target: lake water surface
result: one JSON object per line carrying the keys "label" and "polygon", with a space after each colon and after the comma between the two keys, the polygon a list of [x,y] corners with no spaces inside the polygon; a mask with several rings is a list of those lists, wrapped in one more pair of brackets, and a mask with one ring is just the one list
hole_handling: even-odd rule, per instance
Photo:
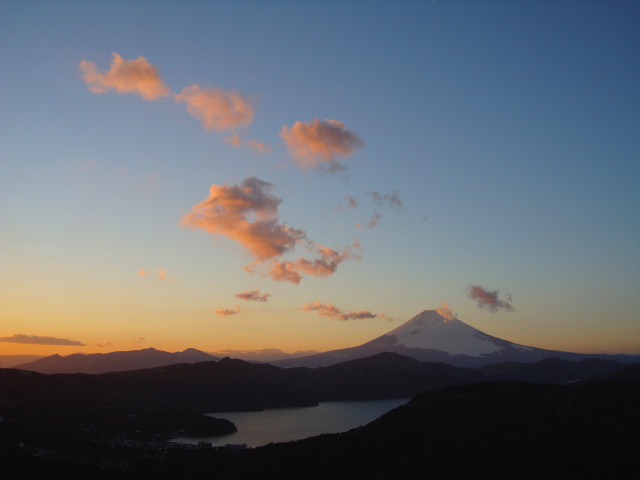
{"label": "lake water surface", "polygon": [[214,446],[223,446],[227,444],[245,444],[249,447],[261,446],[271,442],[275,443],[301,439],[326,433],[336,433],[346,431],[366,424],[376,419],[388,411],[406,403],[410,399],[388,399],[384,400],[329,402],[323,402],[315,407],[272,409],[258,412],[225,412],[210,414],[210,416],[226,419],[234,423],[238,431],[232,434],[216,437],[182,438],[174,439],[173,442],[186,443],[210,442]]}

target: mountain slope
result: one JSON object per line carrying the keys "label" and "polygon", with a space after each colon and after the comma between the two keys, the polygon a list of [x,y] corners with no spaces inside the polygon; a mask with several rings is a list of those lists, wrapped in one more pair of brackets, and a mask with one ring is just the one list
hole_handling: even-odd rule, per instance
{"label": "mountain slope", "polygon": [[576,361],[588,358],[598,358],[624,362],[639,361],[640,357],[620,355],[590,355],[542,349],[517,344],[486,334],[455,318],[449,318],[434,310],[425,310],[390,332],[359,346],[330,351],[310,356],[273,362],[274,365],[286,367],[299,366],[313,367],[330,365],[341,362],[370,356],[383,352],[392,352],[411,357],[417,360],[429,362],[441,362],[460,367],[476,367],[503,362],[535,362],[552,357],[567,360]]}
{"label": "mountain slope", "polygon": [[217,357],[195,349],[187,349],[181,352],[172,353],[150,348],[138,350],[90,354],[74,354],[66,356],[54,355],[46,357],[30,362],[14,366],[13,368],[41,373],[84,373],[95,374],[111,372],[143,369],[183,363],[194,363],[206,361],[218,360]]}

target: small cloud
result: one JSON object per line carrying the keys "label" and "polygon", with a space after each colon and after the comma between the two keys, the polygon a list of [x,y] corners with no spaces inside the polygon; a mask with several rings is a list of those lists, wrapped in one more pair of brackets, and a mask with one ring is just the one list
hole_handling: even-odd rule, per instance
{"label": "small cloud", "polygon": [[349,320],[362,319],[383,318],[385,314],[378,315],[367,310],[363,310],[352,312],[345,312],[331,303],[322,303],[318,301],[309,303],[302,305],[302,310],[307,311],[317,311],[319,315],[335,318],[344,321]]}
{"label": "small cloud", "polygon": [[370,228],[370,230],[374,228],[378,225],[381,215],[379,212],[376,212],[372,217],[367,223],[366,225],[369,230]]}
{"label": "small cloud", "polygon": [[347,168],[336,159],[351,155],[356,148],[362,147],[364,143],[357,134],[347,129],[341,121],[327,119],[323,120],[316,119],[310,122],[297,122],[290,128],[283,126],[280,135],[286,143],[290,154],[295,163],[302,169],[326,167],[330,173]]}
{"label": "small cloud", "polygon": [[377,205],[388,204],[389,206],[398,207],[398,208],[403,206],[403,202],[400,198],[398,191],[394,191],[393,194],[382,194],[378,192],[375,191],[371,192],[366,193],[371,196],[373,200]]}
{"label": "small cloud", "polygon": [[95,63],[84,60],[80,62],[79,67],[83,74],[83,79],[93,93],[100,94],[114,90],[118,93],[136,93],[146,100],[155,100],[162,97],[170,96],[170,91],[164,83],[156,67],[149,63],[144,57],[140,56],[134,60],[125,60],[117,53],[112,53],[113,60],[108,71],[104,73],[99,72]]}
{"label": "small cloud", "polygon": [[112,344],[110,343],[112,342],[99,342],[94,345],[100,348],[104,348]]}
{"label": "small cloud", "polygon": [[273,148],[265,144],[254,140],[250,140],[248,143],[248,146],[262,154],[272,152]]}
{"label": "small cloud", "polygon": [[353,196],[349,195],[345,195],[343,198],[344,204],[341,202],[332,210],[337,212],[342,210],[343,209],[350,209],[357,208],[358,204],[358,202]]}
{"label": "small cloud", "polygon": [[187,103],[187,111],[193,116],[200,121],[205,129],[220,132],[240,127],[248,126],[253,121],[254,109],[250,102],[236,91],[224,91],[217,87],[203,88],[197,85],[192,85],[185,88],[175,96],[176,103]]}
{"label": "small cloud", "polygon": [[224,137],[223,140],[226,143],[233,146],[238,147],[242,146],[244,142],[241,139],[238,134],[233,134],[232,136],[228,137]]}
{"label": "small cloud", "polygon": [[512,295],[506,294],[506,300],[501,300],[499,297],[499,290],[490,291],[478,285],[471,285],[468,290],[468,298],[475,300],[479,308],[488,310],[491,312],[495,312],[501,309],[509,311],[514,310],[510,302],[512,301],[511,296]]}
{"label": "small cloud", "polygon": [[138,272],[139,277],[140,276],[146,276],[148,272],[146,270],[142,269]]}
{"label": "small cloud", "polygon": [[17,334],[7,337],[0,337],[0,342],[24,344],[54,345],[65,346],[85,346],[83,343],[73,340],[44,336]]}
{"label": "small cloud", "polygon": [[216,308],[215,313],[220,316],[227,316],[234,315],[240,312],[239,308],[234,309],[236,310],[230,309],[217,309]]}
{"label": "small cloud", "polygon": [[270,293],[260,294],[260,290],[253,290],[251,291],[247,291],[235,294],[235,296],[241,299],[250,301],[267,302],[270,295]]}
{"label": "small cloud", "polygon": [[436,308],[436,312],[448,320],[452,320],[456,319],[457,315],[453,313],[451,308],[449,307],[447,302],[442,302],[441,306],[438,308]]}
{"label": "small cloud", "polygon": [[164,268],[161,268],[158,274],[158,277],[159,281],[163,281],[166,277],[166,272]]}
{"label": "small cloud", "polygon": [[91,170],[97,168],[97,164],[95,160],[91,159],[86,162],[85,162],[79,167],[79,171],[82,172],[87,170]]}

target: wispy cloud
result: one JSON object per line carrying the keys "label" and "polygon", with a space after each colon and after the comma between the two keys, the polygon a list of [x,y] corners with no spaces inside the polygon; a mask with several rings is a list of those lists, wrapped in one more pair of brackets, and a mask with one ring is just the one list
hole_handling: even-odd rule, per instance
{"label": "wispy cloud", "polygon": [[125,60],[117,53],[112,53],[113,60],[108,71],[103,73],[99,72],[94,62],[84,60],[80,62],[79,67],[83,74],[83,79],[93,93],[100,94],[114,90],[118,93],[136,93],[146,100],[154,100],[171,95],[170,91],[163,81],[156,67],[149,63],[145,57],[140,56],[134,60]]}
{"label": "wispy cloud", "polygon": [[[288,260],[277,262],[273,262],[270,269],[267,274],[275,280],[282,281],[286,281],[297,284],[302,280],[304,274],[319,277],[326,277],[334,273],[342,262],[349,259],[361,259],[359,253],[362,249],[357,238],[355,238],[351,246],[346,246],[340,251],[317,244],[313,244],[313,248],[320,257],[311,260],[303,258],[299,258],[293,261]],[[252,272],[251,265],[247,269]]]}
{"label": "wispy cloud", "polygon": [[188,112],[200,121],[205,129],[220,132],[249,125],[253,121],[254,111],[251,102],[236,91],[225,91],[217,87],[203,88],[197,85],[192,85],[185,88],[175,96],[176,103],[186,103]]}
{"label": "wispy cloud", "polygon": [[468,290],[468,298],[475,300],[479,308],[488,310],[491,312],[495,312],[501,309],[509,311],[514,310],[510,302],[512,302],[511,295],[505,294],[507,300],[501,300],[499,297],[499,290],[488,290],[478,285],[471,285]]}
{"label": "wispy cloud", "polygon": [[342,210],[345,209],[353,209],[358,207],[358,203],[357,199],[350,195],[345,195],[343,198],[344,203],[341,202],[332,210],[337,212]]}
{"label": "wispy cloud", "polygon": [[319,315],[335,318],[343,321],[350,320],[361,319],[384,318],[384,314],[376,314],[366,310],[362,310],[351,312],[346,312],[331,303],[324,303],[317,301],[302,305],[302,310],[307,311],[317,311]]}
{"label": "wispy cloud", "polygon": [[142,269],[138,272],[139,277],[140,276],[145,276],[149,273],[146,270]]}
{"label": "wispy cloud", "polygon": [[46,336],[42,336],[19,334],[15,334],[8,337],[0,337],[0,342],[24,344],[54,345],[63,346],[84,346],[84,344],[74,340],[64,339]]}
{"label": "wispy cloud", "polygon": [[166,276],[166,272],[164,268],[161,268],[158,274],[158,278],[160,282],[161,281],[165,280]]}
{"label": "wispy cloud", "polygon": [[381,215],[379,212],[375,212],[371,219],[367,222],[366,227],[371,230],[377,226],[379,222]]}
{"label": "wispy cloud", "polygon": [[215,310],[215,313],[220,316],[228,316],[237,314],[241,311],[240,310],[239,308],[233,309],[224,309],[220,308]]}
{"label": "wispy cloud", "polygon": [[259,142],[255,140],[249,140],[248,144],[249,148],[251,148],[263,154],[266,153],[270,153],[273,149],[269,146],[263,143]]}
{"label": "wispy cloud", "polygon": [[436,308],[436,312],[448,320],[452,320],[456,319],[457,315],[453,313],[447,302],[442,302],[439,308]]}
{"label": "wispy cloud", "polygon": [[259,142],[255,140],[250,140],[246,142],[242,140],[240,136],[236,132],[233,135],[223,138],[223,141],[228,144],[236,147],[240,147],[245,145],[250,148],[262,154],[270,153],[273,149],[269,146],[263,143]]}
{"label": "wispy cloud", "polygon": [[104,342],[99,342],[94,345],[98,347],[100,348],[104,348],[112,344],[111,343],[111,342],[106,341]]}
{"label": "wispy cloud", "polygon": [[373,200],[377,205],[381,205],[386,204],[398,208],[403,206],[403,203],[399,195],[399,193],[397,190],[390,194],[386,193],[382,194],[376,191],[367,192],[368,196],[369,194]]}
{"label": "wispy cloud", "polygon": [[[318,276],[326,276],[335,271],[339,263],[349,258],[355,258],[354,249],[361,249],[357,241],[350,247],[346,247],[340,251],[317,244],[308,239],[305,230],[292,228],[279,221],[278,208],[282,200],[271,193],[274,185],[251,176],[238,185],[211,185],[208,199],[193,206],[191,212],[182,217],[179,225],[202,229],[214,235],[222,235],[239,243],[255,260],[244,268],[248,271],[254,273],[258,267],[265,267],[266,274],[277,280],[299,283],[303,273]],[[278,260],[281,256],[294,250],[298,244],[303,244],[310,252],[319,258],[312,259],[300,258],[292,262]]]}
{"label": "wispy cloud", "polygon": [[240,293],[236,293],[235,296],[241,299],[250,301],[267,302],[270,295],[269,293],[261,294],[259,290],[253,290],[249,291],[245,291]]}
{"label": "wispy cloud", "polygon": [[242,146],[244,143],[237,133],[234,133],[234,134],[228,137],[224,137],[223,140],[226,143],[233,146],[238,147]]}
{"label": "wispy cloud", "polygon": [[341,121],[327,119],[323,120],[316,119],[310,122],[297,122],[290,128],[283,126],[281,130],[280,135],[286,143],[290,154],[295,163],[302,169],[317,168],[323,166],[332,172],[347,168],[339,162],[338,158],[351,155],[356,148],[362,147],[364,143],[356,133],[347,129]]}

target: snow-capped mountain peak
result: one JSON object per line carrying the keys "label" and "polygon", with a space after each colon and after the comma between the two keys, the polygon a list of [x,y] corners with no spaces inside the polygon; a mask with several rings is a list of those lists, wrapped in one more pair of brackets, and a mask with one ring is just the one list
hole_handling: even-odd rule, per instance
{"label": "snow-capped mountain peak", "polygon": [[485,334],[450,315],[444,315],[438,310],[425,310],[403,324],[379,338],[385,343],[397,346],[403,346],[409,348],[424,348],[444,351],[452,355],[463,354],[475,356],[487,354],[498,351],[502,348],[493,342],[491,337]]}

